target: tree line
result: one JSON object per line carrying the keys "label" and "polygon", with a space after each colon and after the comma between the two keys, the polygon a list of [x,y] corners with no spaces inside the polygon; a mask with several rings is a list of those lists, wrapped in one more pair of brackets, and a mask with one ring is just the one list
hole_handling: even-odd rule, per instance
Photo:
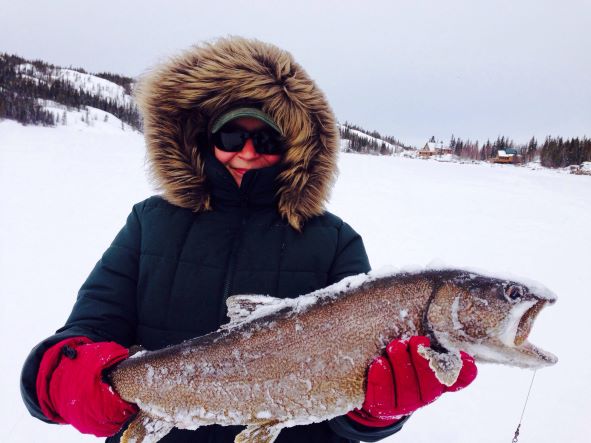
{"label": "tree line", "polygon": [[495,158],[500,150],[514,149],[523,161],[532,161],[535,157],[537,146],[537,142],[533,136],[527,144],[517,145],[511,138],[504,136],[498,136],[496,140],[492,141],[488,140],[481,146],[479,141],[473,141],[469,139],[465,140],[456,137],[452,134],[449,146],[453,154],[461,158],[485,161]]}
{"label": "tree line", "polygon": [[[23,124],[54,125],[58,123],[59,118],[52,113],[44,109],[39,100],[50,100],[79,111],[83,108],[89,106],[111,113],[124,122],[136,129],[141,130],[141,121],[139,113],[135,105],[131,104],[125,104],[113,99],[95,95],[80,88],[65,80],[53,77],[56,66],[39,61],[30,62],[16,55],[0,54],[0,118],[7,118],[16,120]],[[123,87],[129,95],[131,91],[133,81],[129,78],[114,74],[106,73],[101,73],[96,76],[109,80]],[[35,69],[34,75],[21,66],[29,62]],[[76,68],[76,71],[85,74],[84,70]]]}
{"label": "tree line", "polygon": [[487,140],[484,144],[480,145],[478,141],[464,140],[452,135],[449,146],[453,154],[461,158],[486,161],[497,157],[499,150],[514,149],[522,163],[527,163],[539,159],[542,166],[556,168],[577,165],[587,161],[591,161],[591,139],[586,137],[565,139],[558,137],[547,136],[543,144],[539,145],[538,141],[533,137],[526,143],[518,144],[508,137],[500,136],[494,141]]}
{"label": "tree line", "polygon": [[591,161],[591,139],[586,137],[580,138],[563,139],[562,137],[547,137],[541,148],[540,155],[541,165],[549,167],[564,167],[572,165],[579,165],[584,162]]}

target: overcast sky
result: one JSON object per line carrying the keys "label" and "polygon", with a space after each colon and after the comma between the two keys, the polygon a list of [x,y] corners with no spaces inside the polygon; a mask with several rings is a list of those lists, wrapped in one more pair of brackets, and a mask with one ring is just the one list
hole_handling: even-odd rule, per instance
{"label": "overcast sky", "polygon": [[0,50],[65,66],[79,66],[91,72],[107,71],[135,76],[156,63],[196,42],[230,34],[253,37],[270,42],[290,51],[324,90],[340,121],[349,121],[396,137],[404,142],[422,145],[431,135],[447,141],[452,133],[459,137],[485,140],[503,133],[522,143],[534,135],[542,140],[546,135],[591,136],[591,0],[397,0],[371,1],[302,0],[198,1],[112,0],[92,1],[0,0]]}

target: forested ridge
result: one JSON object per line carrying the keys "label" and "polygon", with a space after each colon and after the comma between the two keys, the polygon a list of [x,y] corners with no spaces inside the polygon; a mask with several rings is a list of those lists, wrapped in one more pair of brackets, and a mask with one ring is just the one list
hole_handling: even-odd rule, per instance
{"label": "forested ridge", "polygon": [[[38,60],[30,61],[16,55],[0,53],[0,118],[6,118],[15,120],[23,124],[55,126],[62,116],[45,109],[43,100],[49,100],[64,106],[69,109],[82,110],[88,106],[100,109],[113,115],[136,129],[141,129],[141,120],[137,109],[131,100],[123,100],[119,97],[109,97],[102,93],[102,86],[96,85],[93,92],[70,80],[77,73],[89,80],[86,71],[80,68],[65,68],[73,72],[68,76],[63,75],[65,69]],[[92,76],[104,79],[122,87],[127,95],[131,93],[133,85],[133,79],[112,73],[99,73]]]}

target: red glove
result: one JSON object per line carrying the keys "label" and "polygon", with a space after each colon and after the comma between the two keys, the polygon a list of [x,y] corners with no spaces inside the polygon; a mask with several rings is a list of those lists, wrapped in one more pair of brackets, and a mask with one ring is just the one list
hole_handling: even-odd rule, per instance
{"label": "red glove", "polygon": [[103,381],[103,370],[128,357],[128,350],[113,342],[102,342],[96,343],[85,337],[77,337],[64,340],[54,345],[44,353],[37,376],[36,387],[39,404],[44,415],[54,422],[70,424],[83,433],[102,437],[111,436],[118,432],[122,425],[137,412],[137,407],[121,399],[109,385]]}
{"label": "red glove", "polygon": [[367,426],[378,427],[388,426],[416,410],[434,401],[445,392],[451,392],[459,390],[469,385],[476,378],[477,370],[472,357],[461,351],[461,357],[463,364],[456,382],[450,387],[439,382],[429,364],[427,360],[417,352],[420,345],[427,347],[431,346],[429,338],[422,336],[413,336],[408,341],[396,340],[392,341],[386,348],[386,356],[380,356],[371,363],[368,370],[366,396],[361,409],[356,409],[348,413],[348,417],[357,422]]}

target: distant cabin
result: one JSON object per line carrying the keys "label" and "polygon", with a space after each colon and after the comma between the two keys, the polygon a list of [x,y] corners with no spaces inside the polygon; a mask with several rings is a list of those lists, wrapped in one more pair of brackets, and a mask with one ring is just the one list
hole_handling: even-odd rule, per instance
{"label": "distant cabin", "polygon": [[516,149],[512,148],[506,148],[502,149],[498,149],[497,156],[491,159],[492,163],[511,164],[515,164],[520,163],[521,159]]}
{"label": "distant cabin", "polygon": [[436,142],[428,141],[424,146],[419,152],[419,158],[429,158],[435,155],[452,154],[452,149],[443,145],[443,141]]}

